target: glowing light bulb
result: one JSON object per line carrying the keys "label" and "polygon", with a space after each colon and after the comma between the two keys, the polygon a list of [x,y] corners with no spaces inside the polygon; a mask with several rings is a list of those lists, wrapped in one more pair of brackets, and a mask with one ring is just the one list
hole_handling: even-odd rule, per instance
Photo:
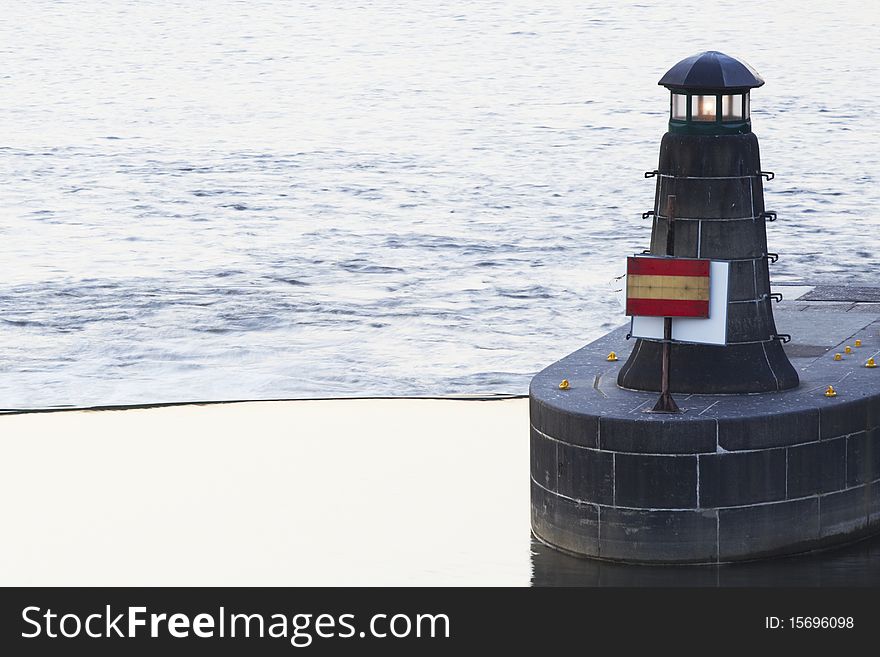
{"label": "glowing light bulb", "polygon": [[699,112],[700,118],[707,119],[714,119],[716,112],[716,100],[715,96],[702,96],[701,99]]}

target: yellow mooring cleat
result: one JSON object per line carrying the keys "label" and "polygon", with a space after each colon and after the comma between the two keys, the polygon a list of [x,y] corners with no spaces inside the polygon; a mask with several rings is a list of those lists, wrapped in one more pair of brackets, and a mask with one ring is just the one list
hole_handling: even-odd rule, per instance
{"label": "yellow mooring cleat", "polygon": [[872,357],[867,360],[865,367],[870,368],[875,368],[877,367],[877,363],[876,363],[874,358]]}
{"label": "yellow mooring cleat", "polygon": [[567,379],[563,379],[560,383],[559,385],[559,389],[563,390],[567,390],[570,388],[570,384],[568,380]]}
{"label": "yellow mooring cleat", "polygon": [[607,357],[607,361],[611,361],[611,362],[619,360],[618,359],[618,357],[614,351],[611,351]]}
{"label": "yellow mooring cleat", "polygon": [[835,353],[834,357],[833,358],[834,361],[841,361],[842,359],[842,355],[839,353]]}
{"label": "yellow mooring cleat", "polygon": [[862,342],[860,339],[856,339],[854,343],[855,347],[860,347],[862,346]]}
{"label": "yellow mooring cleat", "polygon": [[852,349],[849,345],[845,346],[844,351],[846,354],[850,354],[852,353]]}
{"label": "yellow mooring cleat", "polygon": [[826,397],[833,397],[837,396],[837,393],[833,387],[834,386],[828,385],[824,393]]}

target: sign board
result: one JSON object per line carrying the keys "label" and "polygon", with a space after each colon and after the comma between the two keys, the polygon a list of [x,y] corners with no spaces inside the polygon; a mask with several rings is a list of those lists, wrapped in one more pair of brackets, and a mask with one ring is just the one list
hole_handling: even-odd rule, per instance
{"label": "sign board", "polygon": [[626,314],[631,316],[682,317],[705,318],[709,317],[710,294],[710,261],[706,259],[637,256],[627,258],[627,297]]}
{"label": "sign board", "polygon": [[[708,261],[709,265],[709,297],[707,318],[679,317],[672,317],[672,341],[681,342],[720,345],[726,344],[729,277],[729,263],[722,261]],[[632,316],[630,335],[639,338],[662,340],[664,335],[664,318],[659,316]]]}

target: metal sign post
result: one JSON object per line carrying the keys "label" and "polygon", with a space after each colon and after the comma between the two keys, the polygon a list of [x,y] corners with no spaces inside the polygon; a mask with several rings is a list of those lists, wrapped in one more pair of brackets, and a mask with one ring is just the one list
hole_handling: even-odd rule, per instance
{"label": "metal sign post", "polygon": [[[669,390],[670,358],[672,334],[672,317],[664,317],[664,335],[661,360],[661,393],[651,412],[666,413],[681,413]],[[675,195],[667,195],[667,221],[666,256],[674,256]]]}

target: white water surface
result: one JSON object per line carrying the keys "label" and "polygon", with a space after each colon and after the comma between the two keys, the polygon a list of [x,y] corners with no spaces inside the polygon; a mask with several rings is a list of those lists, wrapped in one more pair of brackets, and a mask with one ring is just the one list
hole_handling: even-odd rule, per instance
{"label": "white water surface", "polygon": [[877,4],[872,2],[673,3],[589,2],[302,2],[217,0],[205,2],[75,0],[3,3],[0,30],[0,408],[132,403],[182,400],[525,392],[534,372],[626,320],[615,301],[615,280],[626,256],[647,246],[651,225],[639,215],[653,204],[653,183],[641,174],[655,168],[669,97],[655,82],[678,59],[711,48],[743,56],[768,82],[752,96],[753,127],[761,140],[764,168],[778,175],[765,185],[767,206],[780,216],[768,229],[770,248],[783,256],[771,271],[775,281],[876,282],[880,271],[878,193]]}

